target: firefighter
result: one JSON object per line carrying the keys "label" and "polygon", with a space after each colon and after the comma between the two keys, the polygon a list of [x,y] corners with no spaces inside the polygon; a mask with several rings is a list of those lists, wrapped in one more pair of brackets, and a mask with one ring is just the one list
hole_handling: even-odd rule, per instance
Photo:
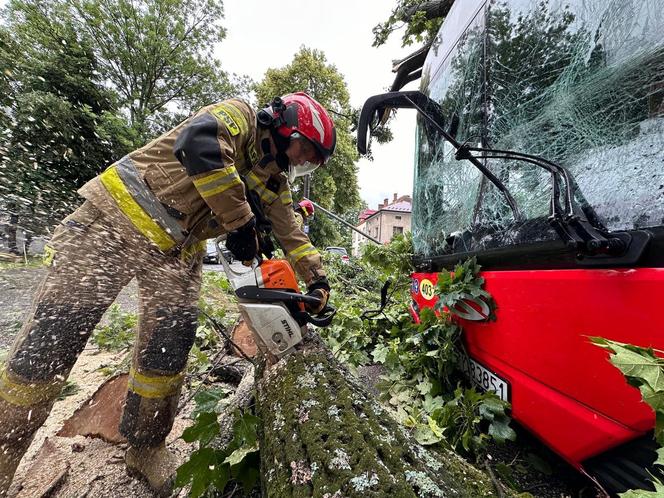
{"label": "firefighter", "polygon": [[313,216],[315,211],[313,203],[307,199],[303,199],[294,207],[295,217],[299,227],[303,228],[305,220]]}
{"label": "firefighter", "polygon": [[30,444],[35,431],[42,425],[96,324],[124,286],[136,276],[139,287],[139,318],[120,430],[130,443],[125,458],[128,471],[143,477],[158,494],[169,492],[177,462],[164,443],[172,427],[189,351],[194,342],[205,240],[227,232],[226,246],[239,261],[251,261],[257,254],[256,222],[247,198],[257,200],[299,277],[306,282],[309,294],[320,298],[321,305],[308,310],[315,314],[325,306],[330,292],[319,253],[297,224],[288,180],[311,172],[328,161],[336,145],[335,127],[325,108],[304,92],[273,99],[273,103],[257,112],[241,99],[231,99],[205,107],[173,129],[119,160],[78,191],[87,200],[57,227],[47,249],[48,271],[36,297],[31,314],[19,333],[0,373],[0,496],[5,495],[20,460]]}

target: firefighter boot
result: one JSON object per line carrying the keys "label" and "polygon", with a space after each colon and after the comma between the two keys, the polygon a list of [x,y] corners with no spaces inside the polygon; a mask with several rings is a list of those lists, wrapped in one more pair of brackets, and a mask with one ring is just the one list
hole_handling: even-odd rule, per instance
{"label": "firefighter boot", "polygon": [[130,447],[127,451],[125,457],[125,461],[127,468],[129,474],[146,480],[155,493],[159,496],[168,496],[172,490],[174,482],[176,470],[180,464],[176,456],[167,449],[163,441],[159,446],[153,447]]}

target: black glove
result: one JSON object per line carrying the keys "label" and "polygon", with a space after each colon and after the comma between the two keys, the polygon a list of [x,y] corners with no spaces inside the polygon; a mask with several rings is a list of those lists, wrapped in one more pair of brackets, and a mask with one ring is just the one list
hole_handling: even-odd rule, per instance
{"label": "black glove", "polygon": [[316,306],[316,305],[305,303],[305,307],[311,314],[318,314],[326,307],[331,291],[329,284],[326,278],[322,278],[308,287],[307,295],[320,299],[320,304]]}
{"label": "black glove", "polygon": [[257,234],[255,229],[256,223],[254,217],[251,220],[241,227],[228,233],[226,241],[226,247],[233,255],[236,260],[243,261],[250,261],[255,258],[258,250]]}

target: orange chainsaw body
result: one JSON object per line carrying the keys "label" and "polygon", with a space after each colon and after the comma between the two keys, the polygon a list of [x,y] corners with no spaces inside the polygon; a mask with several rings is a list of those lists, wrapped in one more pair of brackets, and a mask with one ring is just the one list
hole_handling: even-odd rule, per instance
{"label": "orange chainsaw body", "polygon": [[[296,276],[289,262],[284,259],[270,259],[263,260],[258,268],[262,278],[258,280],[259,287],[270,289],[276,289],[289,290],[295,292],[300,292]],[[304,303],[296,303],[300,310],[304,311]]]}

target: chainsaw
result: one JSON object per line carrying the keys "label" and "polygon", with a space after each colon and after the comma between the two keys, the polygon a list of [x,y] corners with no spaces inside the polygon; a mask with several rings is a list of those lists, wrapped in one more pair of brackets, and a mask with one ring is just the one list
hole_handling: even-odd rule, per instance
{"label": "chainsaw", "polygon": [[322,327],[329,326],[337,310],[328,305],[319,313],[313,316],[305,310],[305,304],[319,306],[321,302],[318,298],[301,293],[294,271],[286,259],[255,259],[245,271],[235,271],[224,257],[220,257],[225,272],[238,299],[238,307],[241,315],[254,335],[258,348],[265,353],[266,351],[279,358],[292,352],[307,330],[307,324]]}

